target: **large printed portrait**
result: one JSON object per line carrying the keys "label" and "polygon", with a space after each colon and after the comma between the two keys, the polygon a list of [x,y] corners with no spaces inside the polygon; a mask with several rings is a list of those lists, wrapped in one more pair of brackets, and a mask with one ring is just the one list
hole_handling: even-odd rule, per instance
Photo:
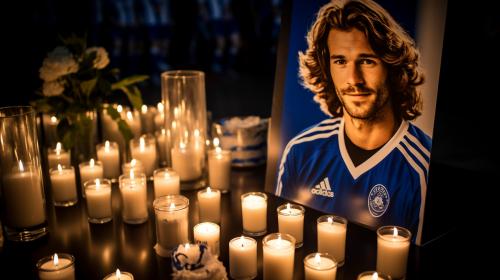
{"label": "large printed portrait", "polygon": [[[409,229],[416,244],[421,242],[432,142],[432,136],[444,27],[444,15],[437,15],[435,9],[422,1],[319,1],[297,1],[290,2],[283,21],[279,52],[269,144],[266,190],[276,195],[327,213],[332,213],[373,229],[386,225],[398,225]],[[430,28],[428,10],[434,10],[434,24]]]}

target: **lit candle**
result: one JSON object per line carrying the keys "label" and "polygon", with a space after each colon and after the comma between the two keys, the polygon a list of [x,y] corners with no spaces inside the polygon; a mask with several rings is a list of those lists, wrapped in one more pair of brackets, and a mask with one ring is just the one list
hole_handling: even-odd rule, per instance
{"label": "lit candle", "polygon": [[165,120],[164,110],[164,106],[160,101],[157,105],[157,113],[155,117],[154,116],[155,130],[160,130],[165,127],[164,118]]}
{"label": "lit candle", "polygon": [[229,254],[230,276],[235,279],[252,279],[257,277],[257,243],[255,239],[248,237],[241,236],[241,237],[234,238],[230,241],[229,246]]}
{"label": "lit candle", "polygon": [[157,244],[155,247],[157,254],[164,257],[169,257],[172,250],[180,244],[183,244],[189,241],[188,234],[188,224],[189,200],[185,197],[181,195],[166,195],[158,198],[154,200],[153,205],[155,212],[156,222]]}
{"label": "lit candle", "polygon": [[180,194],[180,179],[178,174],[170,168],[162,168],[154,171],[153,175],[154,181],[154,192],[155,198],[171,194]]}
{"label": "lit candle", "polygon": [[157,159],[156,146],[155,139],[150,136],[143,136],[138,139],[131,140],[131,152],[132,158],[138,159],[143,164],[146,176],[148,177],[152,177],[157,165]]}
{"label": "lit candle", "polygon": [[57,168],[57,165],[60,164],[64,166],[69,166],[71,165],[70,160],[70,153],[63,149],[61,143],[57,141],[56,148],[54,149],[49,149],[48,152],[48,157],[49,169],[53,168]]}
{"label": "lit candle", "polygon": [[208,152],[209,181],[209,185],[215,188],[220,189],[222,193],[228,192],[230,189],[231,167],[231,150],[223,150],[222,151],[220,147],[216,147],[215,149]]}
{"label": "lit candle", "polygon": [[305,208],[299,205],[287,203],[282,205],[277,208],[279,232],[282,233],[286,233],[292,235],[296,240],[295,244],[297,248],[301,247],[303,244],[303,232],[304,216]]}
{"label": "lit candle", "polygon": [[272,233],[263,238],[263,271],[264,279],[293,279],[294,258],[295,246],[295,240],[290,234]]}
{"label": "lit candle", "polygon": [[110,274],[106,276],[103,280],[134,280],[134,278],[132,274],[128,272],[123,272],[118,269],[117,268],[116,272]]}
{"label": "lit candle", "polygon": [[402,227],[392,226],[382,226],[377,231],[377,271],[389,275],[394,279],[401,279],[405,278],[411,235],[410,231]]}
{"label": "lit candle", "polygon": [[131,130],[135,138],[136,137],[140,137],[141,135],[141,126],[140,117],[138,116],[138,112],[134,111],[135,112],[129,111],[127,111],[126,116],[126,122]]}
{"label": "lit candle", "polygon": [[36,266],[38,270],[38,275],[41,280],[71,280],[75,279],[74,258],[72,255],[61,253],[52,256],[48,256],[43,258],[38,261]]}
{"label": "lit candle", "polygon": [[92,223],[104,223],[108,222],[112,220],[111,193],[111,182],[106,179],[94,179],[96,180],[87,181],[84,186],[86,195],[87,210],[88,216],[88,221]]}
{"label": "lit candle", "polygon": [[154,131],[154,113],[153,108],[148,107],[147,105],[143,104],[141,107],[141,120],[142,132],[145,133],[153,133]]}
{"label": "lit candle", "polygon": [[4,170],[2,194],[6,213],[5,217],[9,222],[7,224],[13,227],[20,228],[27,228],[36,226],[41,224],[46,221],[44,202],[43,187],[41,177],[39,173],[33,171],[33,166],[29,165],[25,167],[22,161],[18,160],[18,167],[8,174],[6,169]]}
{"label": "lit candle", "polygon": [[55,206],[70,206],[76,204],[78,200],[75,175],[74,169],[72,166],[66,167],[61,166],[61,164],[57,164],[57,169],[50,169],[50,177],[53,202]]}
{"label": "lit candle", "polygon": [[196,225],[193,230],[194,234],[194,239],[196,243],[201,243],[207,245],[213,255],[219,255],[220,248],[219,244],[220,234],[220,228],[217,224],[209,222],[204,222]]}
{"label": "lit candle", "polygon": [[80,185],[82,188],[82,194],[84,198],[85,196],[84,189],[83,187],[85,182],[91,180],[98,178],[102,178],[103,176],[103,170],[102,163],[99,161],[95,161],[93,158],[89,160],[91,161],[81,163],[79,164],[80,176]]}
{"label": "lit candle", "polygon": [[203,165],[203,159],[202,155],[200,151],[194,148],[190,147],[183,143],[179,143],[179,147],[175,147],[171,149],[172,168],[179,174],[181,181],[191,181],[197,179],[202,175]]}
{"label": "lit candle", "polygon": [[119,177],[120,173],[120,165],[119,148],[117,143],[106,140],[104,144],[97,145],[97,158],[103,165],[103,178],[115,179],[115,180]]}
{"label": "lit candle", "polygon": [[318,245],[318,251],[321,253],[327,253],[331,255],[336,260],[338,267],[342,266],[344,264],[345,256],[345,247],[347,224],[347,220],[341,217],[332,215],[325,215],[317,218],[317,229],[318,235],[317,239]]}
{"label": "lit candle", "polygon": [[304,258],[304,262],[305,280],[321,280],[334,279],[336,278],[337,264],[333,257],[328,254],[318,253],[312,253]]}
{"label": "lit candle", "polygon": [[167,163],[168,158],[167,149],[167,142],[168,144],[170,140],[170,133],[165,130],[166,129],[160,129],[162,130],[155,133],[156,137],[157,144],[159,157],[160,165],[164,167]]}
{"label": "lit candle", "polygon": [[265,193],[257,192],[251,192],[242,195],[241,198],[242,208],[242,212],[243,232],[248,235],[255,236],[259,236],[265,234],[267,230],[267,196]]}
{"label": "lit candle", "polygon": [[375,271],[367,271],[360,273],[357,278],[357,280],[388,280],[392,279],[392,278],[384,274],[379,273]]}
{"label": "lit candle", "polygon": [[147,199],[146,178],[144,174],[135,174],[132,169],[128,175],[121,175],[119,178],[119,184],[122,200],[122,218],[125,223],[134,224],[140,224],[146,222],[148,218]]}
{"label": "lit candle", "polygon": [[146,173],[145,172],[143,165],[139,160],[133,159],[131,161],[123,164],[122,167],[122,174],[129,174],[132,169],[136,174]]}
{"label": "lit candle", "polygon": [[197,196],[199,204],[199,213],[200,221],[206,221],[216,223],[220,223],[221,201],[221,194],[219,190],[213,189],[207,187],[206,189],[198,191]]}
{"label": "lit candle", "polygon": [[57,132],[57,127],[59,123],[59,121],[56,116],[50,116],[46,114],[43,114],[43,124],[45,140],[45,146],[50,147],[48,146],[53,146],[53,144],[57,142],[58,137]]}

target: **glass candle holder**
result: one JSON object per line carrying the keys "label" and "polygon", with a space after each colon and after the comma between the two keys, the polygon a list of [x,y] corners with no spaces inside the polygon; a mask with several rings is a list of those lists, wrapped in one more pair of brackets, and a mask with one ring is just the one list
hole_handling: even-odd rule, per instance
{"label": "glass candle holder", "polygon": [[50,176],[52,196],[53,200],[54,206],[62,206],[64,207],[71,206],[77,203],[78,199],[76,184],[76,180],[74,168],[71,166],[63,166],[59,164],[56,168],[50,170]]}
{"label": "glass candle holder", "polygon": [[406,275],[407,262],[410,245],[411,235],[410,231],[405,228],[397,226],[384,226],[377,229],[377,271],[384,274],[390,275],[394,279],[404,279]]}
{"label": "glass candle holder", "polygon": [[180,179],[177,173],[173,169],[169,168],[156,169],[153,173],[154,187],[154,192],[155,198],[162,196],[173,194],[180,194]]}
{"label": "glass candle holder", "polygon": [[143,104],[141,107],[140,118],[141,116],[141,121],[142,133],[152,133],[155,131],[154,126],[154,117],[156,113],[156,108],[154,107]]}
{"label": "glass candle holder", "polygon": [[304,216],[305,210],[302,206],[295,204],[285,203],[287,204],[280,205],[277,209],[279,232],[286,233],[292,235],[296,240],[295,245],[297,249],[303,245],[303,234]]}
{"label": "glass candle holder", "polygon": [[102,162],[94,160],[95,159],[90,159],[89,161],[83,162],[79,164],[80,180],[80,184],[81,188],[82,196],[85,197],[84,186],[84,182],[99,178],[103,178],[103,167]]}
{"label": "glass candle holder", "polygon": [[208,187],[207,188],[199,191],[198,190],[197,197],[199,205],[199,219],[202,223],[206,221],[216,223],[220,223],[221,217],[221,194],[219,190]]}
{"label": "glass candle holder", "polygon": [[294,263],[295,242],[295,238],[289,234],[273,233],[265,236],[263,239],[263,271],[264,279],[286,279],[290,280],[293,279]]}
{"label": "glass candle holder", "polygon": [[157,160],[156,141],[154,137],[150,135],[144,135],[139,138],[130,140],[130,144],[131,154],[132,158],[136,159],[140,161],[144,167],[145,174],[148,178],[152,178],[154,170],[157,168]]}
{"label": "glass candle holder", "polygon": [[159,158],[159,165],[162,166],[167,166],[168,162],[170,162],[169,157],[170,159],[170,151],[166,149],[168,144],[171,140],[170,131],[165,129],[166,128],[162,128],[161,130],[155,132],[156,141],[158,150]]}
{"label": "glass candle holder", "polygon": [[100,224],[108,222],[112,220],[111,187],[111,181],[107,179],[94,179],[84,183],[84,188],[86,195],[86,197],[88,220],[91,223],[95,223]]}
{"label": "glass candle holder", "polygon": [[115,183],[120,175],[120,155],[118,143],[116,142],[105,141],[104,143],[98,144],[96,148],[97,150],[97,158],[103,165],[103,177],[109,179]]}
{"label": "glass candle holder", "polygon": [[21,241],[28,241],[36,239],[46,234],[48,230],[46,218],[44,190],[36,124],[35,112],[32,107],[26,106],[6,107],[0,108],[0,149],[1,181],[0,179],[2,206],[2,221],[6,238],[10,240]]}
{"label": "glass candle holder", "polygon": [[122,217],[124,222],[130,224],[140,224],[145,222],[148,220],[147,197],[147,183],[145,174],[137,174],[132,171],[128,174],[124,174],[119,177],[119,185],[122,201]]}
{"label": "glass candle holder", "polygon": [[220,226],[214,223],[210,222],[204,222],[198,224],[194,226],[193,230],[193,234],[195,242],[207,245],[213,255],[220,255]]}
{"label": "glass candle holder", "polygon": [[189,199],[181,195],[167,195],[155,199],[153,203],[153,207],[155,211],[156,223],[157,243],[155,247],[156,253],[161,256],[166,257],[170,256],[171,252],[177,245],[187,243],[189,242],[188,233],[188,224],[189,220],[188,216],[189,208]]}
{"label": "glass candle holder", "polygon": [[132,274],[128,272],[123,271],[123,272],[118,269],[116,271],[107,275],[103,280],[134,280],[134,278]]}
{"label": "glass candle holder", "polygon": [[56,168],[57,168],[58,163],[64,166],[69,166],[71,165],[71,161],[70,152],[62,148],[62,144],[58,141],[55,148],[49,148],[48,151],[47,155],[48,159],[49,169]]}
{"label": "glass candle holder", "polygon": [[326,253],[311,253],[304,258],[304,264],[305,280],[336,279],[337,263],[334,258],[330,255]]}
{"label": "glass candle holder", "polygon": [[241,197],[242,209],[242,214],[243,232],[248,235],[253,236],[260,236],[264,235],[267,231],[267,194],[260,192],[251,192],[243,194]]}
{"label": "glass candle holder", "polygon": [[38,271],[38,275],[41,280],[75,280],[75,272],[74,263],[75,259],[73,255],[62,253],[57,253],[51,256],[47,256],[39,260],[36,265]]}
{"label": "glass candle holder", "polygon": [[231,161],[232,159],[230,150],[223,150],[218,147],[208,152],[209,185],[220,190],[223,193],[227,193],[230,189],[231,167]]}
{"label": "glass candle holder", "polygon": [[145,173],[144,167],[142,163],[138,160],[137,159],[133,159],[129,162],[127,162],[122,165],[122,174],[129,174],[131,169],[132,171],[133,169],[134,173]]}
{"label": "glass candle holder", "polygon": [[392,278],[388,275],[383,274],[375,271],[366,271],[361,273],[357,276],[357,280],[392,280]]}
{"label": "glass candle holder", "polygon": [[253,279],[257,277],[257,244],[256,240],[250,237],[241,236],[232,239],[229,244],[229,256],[230,274],[231,278],[236,279]]}
{"label": "glass candle holder", "polygon": [[347,221],[345,218],[333,215],[322,215],[317,220],[317,231],[318,237],[317,241],[318,247],[318,252],[327,253],[334,257],[337,263],[338,267],[340,267],[344,264],[345,260],[345,248],[347,225]]}
{"label": "glass candle holder", "polygon": [[57,127],[59,123],[59,119],[54,115],[44,114],[42,114],[42,121],[44,136],[43,134],[44,146],[47,147],[53,147],[59,140],[60,142],[59,138],[57,134]]}

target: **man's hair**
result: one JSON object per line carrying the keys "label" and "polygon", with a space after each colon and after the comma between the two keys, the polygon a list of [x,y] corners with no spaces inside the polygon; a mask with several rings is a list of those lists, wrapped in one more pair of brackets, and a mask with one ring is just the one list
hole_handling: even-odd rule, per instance
{"label": "man's hair", "polygon": [[424,79],[423,74],[418,65],[419,53],[415,46],[415,42],[391,16],[385,9],[370,0],[356,0],[338,1],[334,0],[320,8],[316,20],[307,34],[308,49],[303,53],[299,51],[300,76],[303,82],[303,86],[315,93],[314,100],[319,103],[322,110],[333,117],[343,116],[342,105],[335,91],[335,87],[330,74],[330,56],[327,41],[330,29],[348,30],[352,28],[356,28],[365,34],[373,50],[381,59],[388,69],[388,85],[395,116],[399,119],[412,120],[421,115],[422,101],[416,87],[422,84]]}

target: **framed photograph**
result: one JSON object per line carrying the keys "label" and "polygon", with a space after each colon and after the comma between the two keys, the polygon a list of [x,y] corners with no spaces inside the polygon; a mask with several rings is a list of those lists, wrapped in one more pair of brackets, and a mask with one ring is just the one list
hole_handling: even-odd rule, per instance
{"label": "framed photograph", "polygon": [[427,242],[422,237],[432,145],[432,139],[446,11],[446,1],[415,0],[411,1],[308,1],[292,0],[285,2],[279,48],[268,148],[268,163],[266,177],[266,191],[326,213],[332,213],[373,229],[386,225],[403,226],[411,231],[413,240],[418,246]]}

